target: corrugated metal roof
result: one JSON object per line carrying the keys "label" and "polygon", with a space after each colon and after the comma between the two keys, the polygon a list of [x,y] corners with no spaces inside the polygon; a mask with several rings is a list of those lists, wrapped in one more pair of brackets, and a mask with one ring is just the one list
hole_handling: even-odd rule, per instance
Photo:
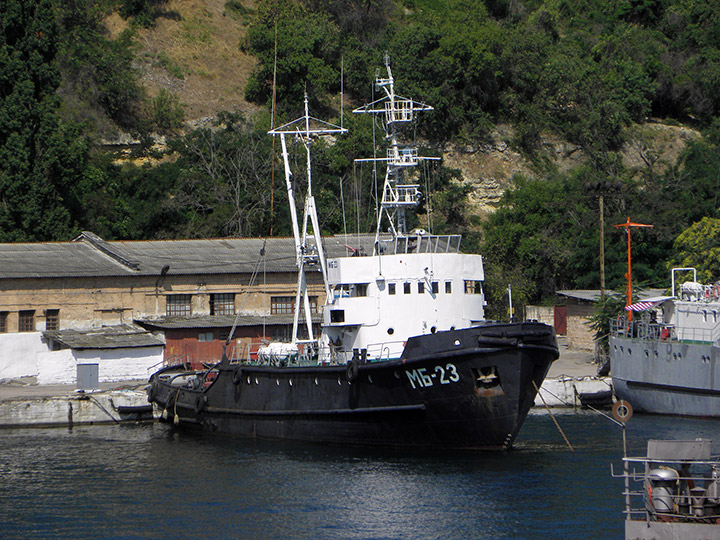
{"label": "corrugated metal roof", "polygon": [[[106,277],[147,275],[158,276],[167,265],[167,275],[175,275],[227,273],[251,273],[260,260],[259,271],[278,272],[295,272],[295,247],[293,238],[234,238],[191,240],[105,241],[91,233],[84,233],[72,242],[9,244],[0,244],[0,279],[19,278],[85,277]],[[328,257],[342,257],[352,254],[344,244],[363,248],[366,253],[372,251],[373,235],[349,236],[339,236],[323,238],[324,248]],[[265,241],[265,256],[262,260],[259,255]]]}
{"label": "corrugated metal roof", "polygon": [[141,327],[133,325],[118,325],[83,331],[69,329],[56,331],[47,331],[43,333],[44,337],[61,343],[73,349],[103,349],[165,346],[163,340]]}
{"label": "corrugated metal roof", "polygon": [[[235,321],[235,316],[199,316],[195,317],[163,317],[148,319],[138,319],[136,322],[146,327],[166,330],[173,329],[216,328],[231,328]],[[238,318],[237,327],[260,326],[264,325],[268,326],[293,324],[294,319],[293,315],[276,315],[264,316],[242,315]],[[318,323],[322,322],[322,314],[313,314],[313,322]],[[300,323],[304,325],[304,316],[301,315]]]}
{"label": "corrugated metal roof", "polygon": [[[593,302],[599,301],[601,297],[601,290],[559,290],[555,292],[559,295],[581,300]],[[637,295],[641,300],[661,295],[664,291],[661,289],[644,289]],[[614,291],[606,291],[606,295],[613,296],[620,296],[620,294]]]}

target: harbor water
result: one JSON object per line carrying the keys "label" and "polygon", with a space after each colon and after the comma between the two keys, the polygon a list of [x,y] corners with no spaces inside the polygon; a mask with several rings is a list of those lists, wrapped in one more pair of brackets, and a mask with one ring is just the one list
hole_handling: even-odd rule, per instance
{"label": "harbor water", "polygon": [[[567,412],[555,416],[576,452],[570,452],[548,413],[533,412],[527,419],[512,453],[422,452],[342,448],[282,442],[257,441],[181,433],[161,424],[116,425],[45,429],[9,429],[0,431],[0,539],[365,539],[617,539],[623,537],[623,481],[610,476],[610,464],[621,467],[622,429],[596,414]],[[626,427],[630,455],[644,455],[647,438],[692,439],[699,437],[714,439],[713,454],[720,451],[720,421],[635,415]]]}

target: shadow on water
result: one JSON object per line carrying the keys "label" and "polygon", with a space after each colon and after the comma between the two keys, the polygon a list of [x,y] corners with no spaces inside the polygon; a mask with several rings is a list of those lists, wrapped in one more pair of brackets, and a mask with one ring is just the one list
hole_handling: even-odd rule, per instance
{"label": "shadow on water", "polygon": [[[494,538],[622,538],[622,484],[610,476],[610,462],[619,464],[622,453],[621,429],[602,417],[583,413],[560,414],[556,417],[576,451],[571,453],[547,413],[529,415],[514,450],[508,453],[381,450],[266,441],[243,440],[179,432],[162,425],[76,427],[71,431],[65,429],[0,431],[0,504],[1,538],[144,538],[443,539]],[[712,438],[720,426],[717,421],[635,416],[626,428],[631,454],[643,454],[647,438]]]}

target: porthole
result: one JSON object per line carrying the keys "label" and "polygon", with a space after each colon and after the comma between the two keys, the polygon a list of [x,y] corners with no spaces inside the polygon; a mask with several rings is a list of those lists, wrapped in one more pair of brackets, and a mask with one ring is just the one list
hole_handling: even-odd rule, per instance
{"label": "porthole", "polygon": [[431,334],[437,333],[436,332],[437,330],[435,326],[432,326],[430,330]]}
{"label": "porthole", "polygon": [[249,375],[246,380],[247,380],[247,383],[248,385],[251,384],[251,378]]}
{"label": "porthole", "polygon": [[391,327],[387,329],[387,334],[389,335],[393,335],[394,333],[394,328]]}
{"label": "porthole", "polygon": [[460,340],[456,339],[454,342],[455,347],[456,346],[460,346],[461,344]]}

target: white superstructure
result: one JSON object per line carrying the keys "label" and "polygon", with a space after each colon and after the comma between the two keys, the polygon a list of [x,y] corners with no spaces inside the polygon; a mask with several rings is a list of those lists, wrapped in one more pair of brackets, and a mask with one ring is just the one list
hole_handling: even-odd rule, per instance
{"label": "white superstructure", "polygon": [[[408,172],[422,161],[440,159],[420,156],[416,147],[403,143],[402,131],[412,124],[419,112],[433,110],[430,106],[396,95],[389,60],[386,56],[386,77],[377,76],[375,84],[385,96],[353,112],[377,115],[384,126],[387,147],[379,157],[356,160],[382,163],[385,167],[385,177],[378,212],[372,256],[356,256],[324,260],[314,200],[311,189],[310,142],[315,136],[344,133],[345,129],[310,118],[305,98],[305,116],[270,132],[281,137],[286,180],[296,243],[299,273],[293,343],[303,343],[303,354],[322,363],[347,363],[356,356],[360,362],[399,359],[409,338],[441,331],[458,330],[476,325],[484,321],[483,264],[481,256],[460,253],[461,236],[457,235],[436,235],[421,229],[408,232],[405,211],[418,205],[422,196],[418,184],[408,178]],[[306,197],[304,225],[301,234],[295,207],[293,185],[285,138],[290,135],[300,138],[306,149],[308,188]],[[310,262],[319,264],[324,277],[327,300],[323,310],[323,330],[318,340],[313,338],[304,272]],[[309,340],[299,340],[297,332],[299,307],[304,306]],[[312,225],[312,235],[308,230],[308,223]]]}

